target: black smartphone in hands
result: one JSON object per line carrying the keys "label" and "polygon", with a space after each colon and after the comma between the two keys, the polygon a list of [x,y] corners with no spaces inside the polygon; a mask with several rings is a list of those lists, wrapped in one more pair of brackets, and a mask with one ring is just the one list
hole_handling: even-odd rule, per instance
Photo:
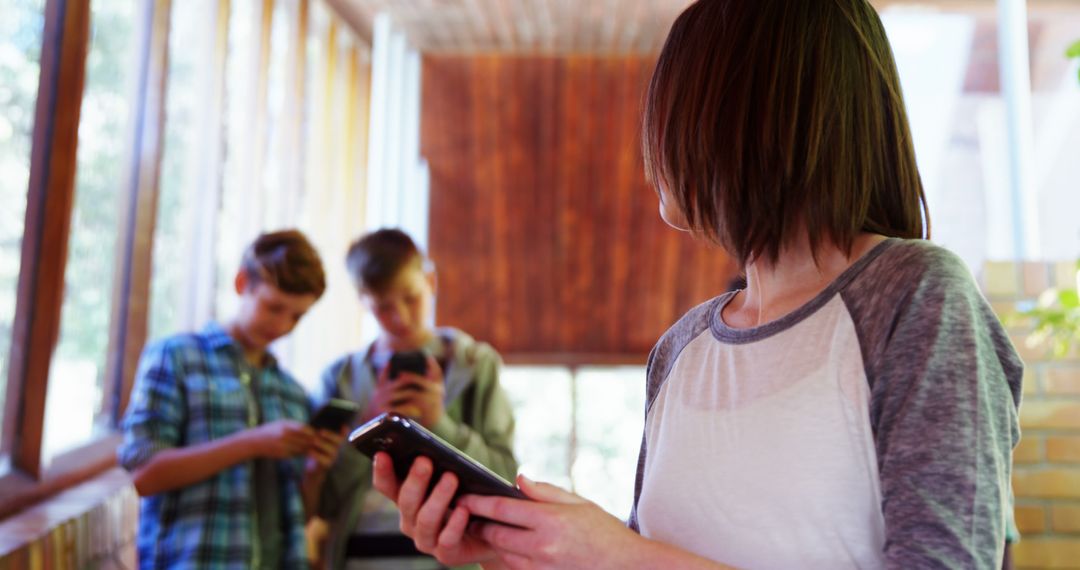
{"label": "black smartphone in hands", "polygon": [[427,356],[425,352],[418,350],[414,351],[396,352],[392,354],[388,364],[389,368],[388,377],[391,381],[399,376],[401,372],[410,372],[422,376],[426,376],[427,372]]}
{"label": "black smartphone in hands", "polygon": [[356,415],[360,410],[358,405],[351,401],[342,399],[331,399],[314,413],[309,420],[309,424],[312,428],[338,432],[344,427],[350,425]]}
{"label": "black smartphone in hands", "polygon": [[454,500],[466,494],[494,495],[520,499],[527,499],[523,492],[514,485],[437,436],[412,419],[389,411],[377,417],[354,430],[348,439],[354,447],[369,457],[373,457],[379,450],[388,453],[392,459],[395,473],[399,481],[404,481],[414,460],[420,456],[429,457],[434,467],[434,471],[428,491],[429,494],[445,472],[453,472],[460,482]]}

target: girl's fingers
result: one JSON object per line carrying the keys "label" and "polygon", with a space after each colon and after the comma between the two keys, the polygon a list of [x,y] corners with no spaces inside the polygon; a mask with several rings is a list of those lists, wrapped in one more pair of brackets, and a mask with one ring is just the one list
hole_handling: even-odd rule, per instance
{"label": "girl's fingers", "polygon": [[585,499],[568,491],[547,483],[540,483],[532,481],[523,474],[519,474],[517,480],[519,487],[528,497],[537,501],[543,502],[565,504],[582,504],[587,502]]}
{"label": "girl's fingers", "polygon": [[373,485],[375,489],[388,498],[396,502],[399,492],[399,486],[390,456],[384,452],[377,452],[374,458],[373,473]]}
{"label": "girl's fingers", "polygon": [[491,522],[487,522],[478,526],[478,536],[498,552],[501,557],[510,554],[525,555],[536,554],[536,543],[534,531]]}
{"label": "girl's fingers", "polygon": [[438,546],[442,548],[453,548],[459,545],[464,537],[470,518],[470,514],[468,510],[458,505],[451,514],[438,537]]}
{"label": "girl's fingers", "polygon": [[535,528],[539,514],[537,510],[543,507],[535,502],[496,496],[467,495],[458,502],[473,514],[497,522],[524,528]]}
{"label": "girl's fingers", "polygon": [[436,548],[440,532],[441,533],[448,509],[458,485],[457,477],[450,473],[445,473],[417,512],[414,530],[414,540],[421,551],[430,552]]}
{"label": "girl's fingers", "polygon": [[424,501],[433,470],[432,462],[427,457],[419,457],[413,463],[405,480],[400,487],[397,499],[398,507],[402,517],[402,531],[411,536],[412,529],[415,524],[416,516]]}
{"label": "girl's fingers", "polygon": [[514,570],[525,568],[530,568],[534,566],[529,558],[518,554],[507,552],[501,552],[499,555],[500,559],[509,569]]}

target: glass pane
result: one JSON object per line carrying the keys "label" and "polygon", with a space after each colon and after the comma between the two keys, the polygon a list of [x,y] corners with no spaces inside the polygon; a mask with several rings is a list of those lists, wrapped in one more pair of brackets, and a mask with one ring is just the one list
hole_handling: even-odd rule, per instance
{"label": "glass pane", "polygon": [[[44,21],[44,0],[0,0],[0,54],[0,410],[4,409],[7,390],[8,366],[12,327],[15,310],[31,153],[33,121],[39,78],[40,54]],[[0,448],[0,475],[8,470],[8,450]]]}
{"label": "glass pane", "polygon": [[577,379],[577,455],[572,470],[575,487],[578,493],[595,502],[609,512],[625,520],[629,515],[632,504],[636,468],[644,422],[645,367],[626,366],[610,368],[588,368],[580,370]]}
{"label": "glass pane", "polygon": [[275,228],[295,226],[295,205],[284,195],[284,191],[290,188],[292,170],[289,163],[301,159],[293,153],[285,152],[290,146],[288,126],[286,122],[291,118],[286,108],[288,101],[288,90],[294,88],[290,82],[289,67],[295,65],[290,14],[283,0],[275,2],[272,20],[267,91],[267,109],[265,129],[266,136],[259,151],[264,153],[262,181],[263,198],[265,205],[261,224],[267,228]]}
{"label": "glass pane", "polygon": [[42,461],[47,462],[54,456],[93,439],[107,427],[108,416],[103,391],[117,245],[115,239],[119,224],[121,197],[127,185],[126,146],[132,72],[135,68],[133,36],[136,3],[125,0],[94,0],[91,14],[91,43],[87,58],[86,81],[80,118],[75,201],[69,241],[60,337],[51,366],[47,398]]}
{"label": "glass pane", "polygon": [[218,319],[225,319],[235,311],[236,297],[233,287],[234,279],[245,245],[255,238],[258,228],[251,222],[258,205],[254,199],[256,193],[250,188],[252,155],[260,145],[252,139],[252,130],[256,120],[257,71],[259,66],[261,3],[254,0],[232,0],[229,24],[225,112],[226,145],[224,163],[224,177],[221,208],[218,217],[216,291],[215,314]]}
{"label": "glass pane", "polygon": [[1031,7],[1028,26],[1033,137],[1023,209],[1016,208],[1010,181],[1010,158],[1017,142],[1010,139],[999,59],[998,20],[994,12],[906,7],[886,8],[881,15],[896,58],[920,170],[931,214],[934,240],[957,253],[977,273],[986,261],[1018,259],[1018,235],[1024,235],[1030,259],[1075,259],[1080,248],[1080,223],[1075,213],[1080,207],[1080,192],[1076,192],[1080,163],[1075,158],[1080,136],[1080,88],[1075,65],[1064,56],[1066,46],[1078,37],[1080,9]]}
{"label": "glass pane", "polygon": [[1065,7],[1031,7],[1029,27],[1035,30],[1029,36],[1032,66],[1032,107],[1034,127],[1034,169],[1035,190],[1038,196],[1038,231],[1041,259],[1075,261],[1080,255],[1080,161],[1076,159],[1080,145],[1080,58],[1072,59],[1063,56],[1074,42],[1080,42],[1080,4],[1073,3]]}
{"label": "glass pane", "polygon": [[154,244],[149,338],[158,338],[176,332],[181,325],[180,311],[187,307],[183,297],[189,259],[191,211],[199,194],[199,172],[202,147],[198,143],[205,105],[200,104],[201,95],[208,92],[206,83],[212,80],[213,70],[211,64],[215,29],[207,24],[207,16],[216,9],[216,0],[187,0],[172,3],[169,53],[168,90],[166,97],[166,118]]}
{"label": "glass pane", "polygon": [[519,470],[534,480],[549,482],[566,488],[570,487],[569,467],[570,455],[569,441],[573,415],[572,410],[571,376],[566,368],[507,366],[501,371],[500,382],[509,395],[514,411],[516,423],[514,446],[515,455],[520,463]]}

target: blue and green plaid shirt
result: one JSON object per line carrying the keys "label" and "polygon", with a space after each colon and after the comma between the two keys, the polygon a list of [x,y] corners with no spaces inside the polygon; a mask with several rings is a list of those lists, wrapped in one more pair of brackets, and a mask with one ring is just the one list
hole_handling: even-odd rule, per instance
{"label": "blue and green plaid shirt", "polygon": [[[161,450],[204,443],[251,428],[250,393],[243,380],[257,379],[258,413],[264,423],[286,418],[306,422],[310,413],[308,398],[300,385],[270,358],[261,370],[248,365],[239,346],[219,325],[213,322],[201,332],[170,337],[147,346],[142,355],[128,411],[123,422],[124,441],[117,453],[121,465],[132,471]],[[253,463],[247,462],[229,468],[200,483],[141,499],[137,547],[141,569],[175,568],[248,569],[256,565],[258,546],[255,511]],[[308,569],[304,537],[305,518],[300,489],[304,461],[302,457],[277,462],[280,487],[281,568]]]}

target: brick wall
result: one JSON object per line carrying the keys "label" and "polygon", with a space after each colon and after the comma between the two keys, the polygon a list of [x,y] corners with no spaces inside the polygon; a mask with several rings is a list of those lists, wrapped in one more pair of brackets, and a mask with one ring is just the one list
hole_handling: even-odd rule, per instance
{"label": "brick wall", "polygon": [[116,468],[88,482],[63,492],[39,505],[18,514],[0,523],[0,570],[77,570],[90,569],[109,570],[134,569],[136,562],[134,543],[137,519],[138,499],[126,471]]}
{"label": "brick wall", "polygon": [[[1016,520],[1023,537],[1013,550],[1016,567],[1024,569],[1080,569],[1080,346],[1064,359],[1052,359],[1045,347],[1027,346],[1026,337],[1031,325],[1019,322],[1010,325],[1010,334],[1025,363],[1024,394],[1020,417],[1023,437],[1014,454],[1014,492],[1016,496]],[[992,262],[986,264],[981,278],[984,291],[999,315],[1015,313],[1017,303],[1033,300],[1048,287],[1075,288],[1077,277],[1074,262],[1056,263],[1026,263]]]}

